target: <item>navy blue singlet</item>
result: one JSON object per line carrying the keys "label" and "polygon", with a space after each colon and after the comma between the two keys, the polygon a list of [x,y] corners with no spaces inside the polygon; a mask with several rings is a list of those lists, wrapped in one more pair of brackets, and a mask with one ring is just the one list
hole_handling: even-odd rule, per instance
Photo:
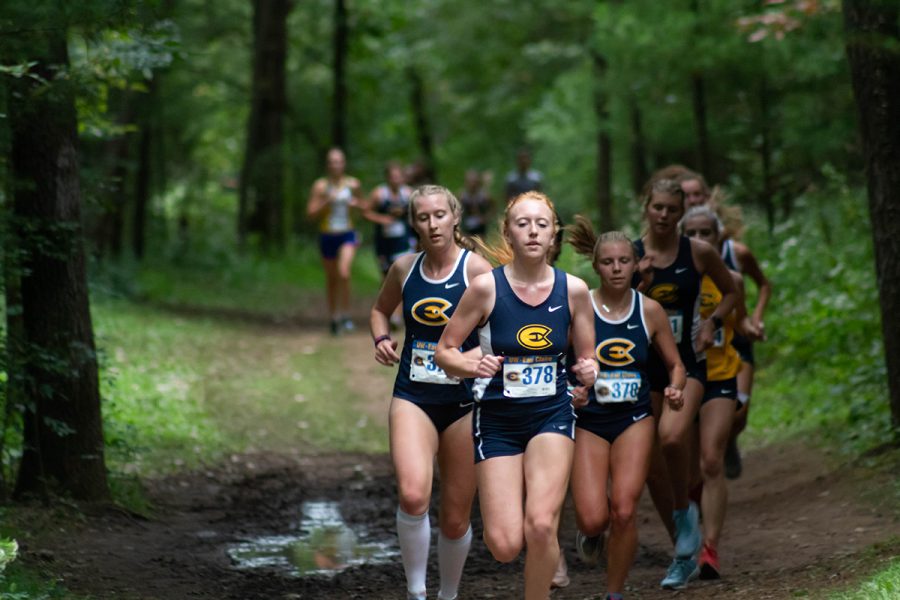
{"label": "navy blue singlet", "polygon": [[501,400],[522,403],[534,403],[560,398],[568,399],[565,363],[571,318],[569,307],[566,272],[554,268],[554,283],[549,297],[537,306],[531,306],[520,299],[512,289],[501,266],[492,271],[495,282],[496,298],[494,306],[485,325],[478,330],[482,353],[505,357],[501,369],[491,378],[478,378],[473,385],[473,392],[476,400],[485,402]]}
{"label": "navy blue singlet", "polygon": [[[402,287],[403,311],[406,333],[393,393],[395,397],[429,405],[471,402],[470,392],[461,380],[449,377],[434,362],[434,351],[446,325],[468,285],[466,270],[469,254],[468,250],[460,250],[454,269],[445,279],[433,280],[426,277],[422,269],[425,254],[419,252]],[[462,347],[464,351],[477,346],[477,339],[473,333]]]}
{"label": "navy blue singlet", "polygon": [[728,269],[739,272],[741,272],[740,266],[735,252],[733,240],[730,239],[723,242],[721,256]]}
{"label": "navy blue singlet", "polygon": [[[702,275],[695,267],[692,254],[690,238],[680,235],[677,257],[672,264],[664,268],[654,267],[653,279],[649,289],[643,292],[649,297],[659,302],[666,311],[681,358],[690,375],[692,366],[706,357],[702,354],[696,354],[693,348],[693,342],[699,322],[699,295]],[[643,240],[639,239],[633,243],[639,259],[645,255]],[[636,272],[634,286],[640,281],[640,275]]]}
{"label": "navy blue singlet", "polygon": [[[596,304],[592,293],[591,298],[594,309],[594,322],[597,345],[594,352],[600,366],[599,383],[589,390],[588,404],[575,412],[580,416],[585,415],[607,416],[620,412],[650,405],[650,387],[647,371],[647,366],[650,354],[650,336],[643,317],[643,295],[633,290],[631,312],[621,320],[613,321],[604,318]],[[601,392],[600,398],[596,392],[598,388]]]}

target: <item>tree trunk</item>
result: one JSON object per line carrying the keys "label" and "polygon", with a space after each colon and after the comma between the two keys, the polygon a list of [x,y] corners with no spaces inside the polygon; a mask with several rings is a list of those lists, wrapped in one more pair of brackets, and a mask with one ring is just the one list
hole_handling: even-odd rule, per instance
{"label": "tree trunk", "polygon": [[34,71],[45,83],[26,78],[12,82],[9,107],[13,193],[13,225],[22,253],[21,300],[25,351],[25,388],[30,408],[26,421],[33,434],[20,462],[16,491],[18,495],[48,490],[66,493],[77,499],[96,500],[108,498],[97,366],[90,311],[81,224],[79,175],[74,94],[66,74],[68,63],[65,29],[35,29],[28,47],[45,51],[31,58],[40,61]]}
{"label": "tree trunk", "polygon": [[646,141],[642,127],[642,113],[636,96],[632,94],[629,99],[630,125],[631,123],[632,143],[631,153],[632,159],[631,164],[632,186],[634,192],[639,193],[643,189],[644,183],[649,179],[649,172],[647,164],[646,147]]}
{"label": "tree trunk", "polygon": [[770,91],[767,84],[767,79],[764,74],[760,83],[759,95],[760,121],[760,135],[761,141],[759,149],[761,162],[762,180],[761,201],[766,213],[769,232],[773,231],[775,224],[775,217],[774,190],[771,169],[771,117],[769,107],[769,97]]}
{"label": "tree trunk", "polygon": [[432,135],[427,115],[424,83],[415,66],[409,65],[407,69],[407,78],[410,84],[410,100],[414,118],[417,141],[424,165],[424,172],[421,177],[426,181],[431,182],[438,180],[434,155]]}
{"label": "tree trunk", "polygon": [[239,235],[243,244],[249,232],[260,233],[263,248],[282,248],[284,241],[284,159],[283,155],[284,117],[286,111],[285,70],[287,47],[286,21],[291,8],[290,0],[254,0],[254,51],[252,85],[252,96],[245,155],[241,175],[239,203]]}
{"label": "tree trunk", "polygon": [[596,164],[596,177],[597,185],[596,196],[599,215],[600,229],[604,231],[615,229],[612,201],[612,147],[609,129],[610,125],[609,102],[605,79],[607,68],[606,58],[594,50],[591,54],[593,69],[593,97],[594,109],[597,121],[596,143],[597,147]]}
{"label": "tree trunk", "polygon": [[333,78],[334,90],[333,99],[332,146],[343,149],[346,153],[346,96],[347,96],[345,71],[348,45],[348,32],[347,13],[345,0],[335,0],[334,32],[333,37],[334,48],[333,63]]}
{"label": "tree trunk", "polygon": [[895,0],[844,0],[843,5],[847,53],[850,66],[853,88],[860,119],[860,128],[865,158],[869,206],[874,242],[875,257],[893,428],[896,439],[900,440],[900,313],[897,309],[900,304],[900,200],[897,195],[900,185],[900,67],[900,8]]}
{"label": "tree trunk", "polygon": [[[714,170],[709,135],[705,81],[700,72],[694,72],[691,77],[692,106],[697,139],[697,157],[701,173],[710,181],[716,180],[716,174]],[[691,8],[698,20],[700,16],[699,0],[692,0]],[[698,22],[696,33],[701,34]]]}
{"label": "tree trunk", "polygon": [[151,153],[153,137],[155,104],[157,100],[158,78],[161,75],[157,74],[148,83],[148,89],[141,113],[138,142],[137,163],[135,177],[134,210],[132,222],[132,253],[136,259],[142,260],[145,253],[145,242],[147,211],[150,202],[151,188],[150,184],[151,170]]}

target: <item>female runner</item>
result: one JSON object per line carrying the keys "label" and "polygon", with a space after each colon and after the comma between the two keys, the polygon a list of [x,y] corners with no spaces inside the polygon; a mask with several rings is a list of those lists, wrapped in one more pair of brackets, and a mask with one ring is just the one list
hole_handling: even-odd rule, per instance
{"label": "female runner", "polygon": [[[740,476],[742,469],[742,461],[737,445],[737,437],[746,427],[753,385],[754,365],[753,341],[736,332],[732,343],[741,358],[741,368],[737,378],[738,394],[738,408],[726,450],[725,461],[725,473],[728,478],[734,479]],[[760,334],[759,340],[765,339],[764,314],[772,294],[772,285],[764,274],[756,258],[746,245],[733,239],[734,231],[730,234],[722,227],[716,247],[720,250],[724,262],[729,269],[750,277],[757,286],[758,297],[750,320]],[[689,206],[710,206],[721,220],[723,207],[719,202],[714,202],[709,188],[701,175],[688,171],[679,178]],[[737,214],[732,210],[727,211],[732,222],[732,229],[741,230]]]}
{"label": "female runner", "polygon": [[[464,248],[471,243],[458,232],[462,209],[455,196],[445,187],[426,185],[415,190],[410,199],[410,220],[422,243],[423,252],[401,256],[390,268],[371,313],[370,322],[377,362],[387,366],[400,365],[395,384],[389,418],[391,455],[397,478],[399,500],[397,528],[409,599],[425,599],[427,562],[431,532],[428,515],[431,496],[434,458],[437,457],[441,487],[438,550],[440,585],[438,599],[449,600],[455,599],[471,540],[470,513],[475,490],[475,476],[471,437],[471,395],[464,383],[441,370],[434,362],[435,345],[473,277],[491,271],[488,261]],[[406,333],[401,354],[397,354],[397,342],[391,339],[389,317],[402,302]],[[458,344],[466,349],[478,346],[474,336]]]}
{"label": "female runner", "polygon": [[[741,360],[736,349],[731,345],[735,330],[750,339],[758,339],[759,332],[747,315],[742,292],[742,279],[739,273],[730,271],[739,293],[735,308],[725,319],[723,326],[715,332],[714,343],[707,351],[707,382],[699,414],[700,470],[702,481],[703,545],[699,559],[699,574],[702,579],[718,579],[720,575],[718,544],[724,522],[727,500],[727,490],[723,465],[726,445],[731,432],[738,396],[737,376],[741,366]],[[681,223],[682,232],[686,237],[700,239],[718,248],[722,229],[721,223],[711,208],[701,205],[689,209]],[[702,279],[700,311],[701,317],[707,318],[720,303],[721,294],[716,286],[707,276]]]}
{"label": "female runner", "polygon": [[[655,432],[646,368],[651,345],[656,348],[667,368],[668,384],[664,389],[665,411],[681,409],[686,376],[665,311],[657,302],[630,288],[637,261],[634,247],[625,234],[617,231],[604,233],[597,238],[589,221],[579,215],[570,230],[570,242],[578,253],[591,257],[594,269],[601,279],[600,287],[591,292],[597,344],[595,354],[600,364],[600,374],[593,389],[576,388],[576,393],[588,393],[588,403],[577,411],[576,439],[572,483],[578,528],[576,547],[582,559],[591,565],[598,562],[602,548],[603,532],[609,527],[607,582],[607,600],[621,600],[626,578],[635,556],[638,541],[635,510],[647,476]],[[611,478],[612,493],[608,495],[607,482]]]}
{"label": "female runner", "polygon": [[353,330],[353,324],[348,315],[349,305],[351,267],[359,241],[351,219],[351,209],[360,207],[362,201],[359,180],[345,174],[346,160],[343,151],[333,147],[327,154],[327,176],[317,179],[313,185],[307,207],[307,216],[319,222],[319,241],[323,267],[326,275],[326,295],[332,334],[337,335],[343,330]]}
{"label": "female runner", "polygon": [[[526,547],[525,570],[525,600],[546,600],[560,553],[557,537],[559,515],[567,487],[574,449],[574,414],[564,362],[569,345],[573,346],[577,360],[572,369],[581,384],[593,385],[599,366],[592,357],[594,342],[589,294],[584,282],[547,264],[557,230],[553,203],[540,192],[526,192],[508,202],[501,230],[506,246],[493,254],[505,264],[472,281],[438,344],[437,363],[450,375],[476,379],[473,388],[476,405],[474,429],[477,478],[485,542],[497,561],[510,562]],[[483,356],[467,356],[458,351],[461,344],[477,327]]]}
{"label": "female runner", "polygon": [[[640,274],[634,277],[639,289],[661,304],[666,311],[679,353],[687,374],[687,382],[683,391],[684,411],[662,411],[663,391],[669,381],[665,366],[653,352],[648,367],[653,413],[658,420],[658,438],[661,454],[654,452],[647,484],[655,505],[675,544],[675,558],[661,583],[664,588],[677,589],[684,588],[696,569],[695,555],[700,549],[699,511],[695,503],[689,501],[690,431],[703,397],[706,372],[704,351],[713,343],[714,332],[733,308],[736,295],[735,285],[718,252],[708,244],[679,235],[678,222],[684,213],[684,194],[678,182],[661,178],[648,184],[644,204],[644,215],[648,225],[645,235],[634,243],[639,260]],[[722,293],[722,301],[708,319],[700,320],[697,309],[701,278],[708,274]]]}

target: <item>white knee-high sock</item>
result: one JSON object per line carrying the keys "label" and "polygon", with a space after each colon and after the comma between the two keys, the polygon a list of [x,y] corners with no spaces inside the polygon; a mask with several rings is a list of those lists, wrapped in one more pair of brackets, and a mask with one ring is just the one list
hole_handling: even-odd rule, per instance
{"label": "white knee-high sock", "polygon": [[440,588],[438,596],[438,600],[455,600],[472,539],[472,529],[470,525],[465,534],[461,537],[455,540],[445,537],[443,533],[439,533],[438,546],[438,556],[440,576]]}
{"label": "white knee-high sock", "polygon": [[428,513],[416,516],[407,514],[398,507],[396,519],[399,543],[403,565],[407,582],[407,589],[410,594],[417,595],[424,595],[426,590],[426,574],[431,532]]}

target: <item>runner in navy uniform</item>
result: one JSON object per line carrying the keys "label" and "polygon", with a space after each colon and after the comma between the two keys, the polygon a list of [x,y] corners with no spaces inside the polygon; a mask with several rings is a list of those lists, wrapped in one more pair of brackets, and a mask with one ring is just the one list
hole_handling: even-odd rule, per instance
{"label": "runner in navy uniform", "polygon": [[[654,503],[675,544],[675,558],[661,583],[664,588],[682,589],[696,570],[695,555],[700,547],[699,511],[696,504],[689,501],[691,442],[689,434],[703,397],[706,368],[703,352],[713,343],[714,332],[733,308],[736,296],[735,285],[717,251],[705,242],[679,236],[678,222],[685,212],[684,194],[678,182],[660,178],[650,183],[645,194],[644,213],[648,226],[645,236],[635,242],[640,271],[635,277],[636,288],[659,302],[667,312],[672,331],[688,378],[684,391],[684,410],[674,411],[662,404],[662,392],[668,380],[666,371],[658,356],[652,354],[648,370],[651,388],[654,415],[658,422],[658,437],[661,455],[655,452],[651,462],[648,484]],[[697,309],[702,275],[709,275],[722,294],[722,300],[709,319],[700,321]]]}
{"label": "runner in navy uniform", "polygon": [[377,259],[383,275],[387,273],[391,265],[398,257],[415,249],[415,240],[408,217],[411,188],[404,184],[404,177],[402,164],[391,162],[385,168],[386,183],[380,185],[371,192],[364,216],[375,224],[374,246]]}
{"label": "runner in navy uniform", "polygon": [[[577,252],[590,257],[595,271],[601,278],[600,287],[591,292],[596,342],[595,355],[600,365],[600,373],[593,388],[576,387],[576,394],[588,393],[588,403],[577,411],[576,441],[572,483],[578,529],[576,544],[579,556],[589,564],[598,563],[603,545],[603,533],[609,528],[607,580],[607,600],[621,600],[626,578],[637,548],[636,506],[646,480],[655,433],[647,371],[651,344],[659,350],[667,369],[668,384],[664,391],[667,405],[674,410],[681,409],[686,376],[665,311],[657,302],[629,288],[637,261],[633,245],[623,232],[607,232],[597,238],[589,221],[578,215],[570,231],[570,241]],[[607,482],[611,478],[611,490],[609,494]]]}
{"label": "runner in navy uniform", "polygon": [[[501,231],[508,247],[493,254],[504,265],[472,281],[438,344],[437,362],[449,374],[468,378],[474,376],[476,469],[485,542],[497,561],[514,561],[525,544],[525,600],[546,600],[560,553],[557,538],[559,516],[570,473],[574,443],[574,411],[567,388],[565,357],[571,342],[577,358],[572,369],[581,384],[592,386],[599,367],[592,357],[594,344],[590,300],[585,283],[546,264],[557,230],[552,202],[540,192],[527,192],[508,202]],[[481,359],[461,354],[459,346],[478,327],[482,353]]]}
{"label": "runner in navy uniform", "polygon": [[[399,363],[390,412],[390,437],[391,453],[397,479],[399,500],[397,527],[409,599],[425,599],[427,558],[430,544],[430,526],[428,516],[432,486],[434,457],[438,460],[441,481],[440,532],[438,546],[440,573],[439,599],[451,600],[455,598],[471,539],[470,515],[475,489],[471,436],[472,396],[464,382],[446,375],[434,362],[434,350],[446,323],[457,307],[472,278],[491,270],[486,260],[462,247],[471,243],[457,233],[462,210],[457,199],[446,188],[428,185],[417,189],[411,196],[411,221],[422,242],[423,252],[400,257],[390,268],[371,314],[371,330],[375,343],[375,359],[388,367]],[[406,333],[401,355],[396,354],[397,342],[390,339],[389,317],[402,301]],[[459,344],[480,356],[474,337]]]}

